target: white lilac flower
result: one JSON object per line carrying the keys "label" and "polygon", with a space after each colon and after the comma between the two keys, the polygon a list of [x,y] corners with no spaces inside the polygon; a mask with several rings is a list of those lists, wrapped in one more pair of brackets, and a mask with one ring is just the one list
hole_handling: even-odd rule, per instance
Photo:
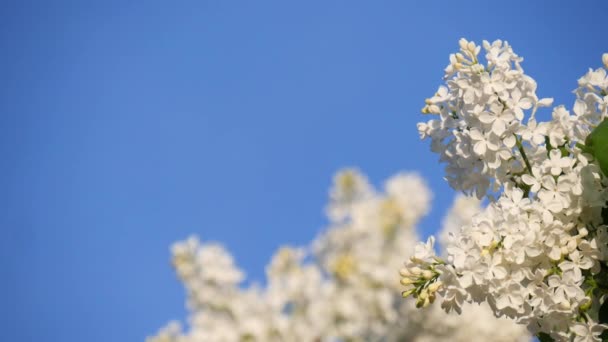
{"label": "white lilac flower", "polygon": [[[535,115],[537,108],[551,106],[552,99],[539,99],[536,94],[537,84],[521,67],[522,58],[516,55],[508,43],[503,41],[483,42],[486,63],[479,57],[482,48],[464,39],[460,41],[460,52],[450,56],[450,64],[445,71],[445,84],[440,87],[441,96],[434,96],[422,112],[436,116],[426,124],[418,125],[422,139],[431,139],[431,150],[439,154],[441,162],[446,164],[446,179],[453,188],[489,200],[489,205],[469,222],[450,229],[450,239],[442,238],[448,254],[443,258],[432,256],[408,260],[403,271],[405,283],[414,284],[415,290],[405,294],[416,296],[433,283],[441,283],[436,295],[445,311],[464,311],[464,302],[487,302],[497,316],[508,316],[527,326],[533,334],[546,334],[559,341],[595,341],[606,327],[596,323],[600,303],[595,276],[605,267],[608,254],[608,230],[601,214],[607,202],[607,181],[590,155],[583,152],[585,139],[594,128],[608,116],[608,74],[604,68],[592,70],[579,79],[572,113],[563,106],[554,107],[549,122],[537,122]],[[410,275],[411,270],[426,269],[433,271],[431,278]],[[606,54],[601,57],[605,68],[608,58]],[[426,243],[419,250],[429,250]]]}
{"label": "white lilac flower", "polygon": [[602,324],[598,324],[589,319],[586,323],[575,323],[570,327],[571,331],[575,334],[574,342],[590,342],[603,341],[600,337],[601,333],[608,327]]}

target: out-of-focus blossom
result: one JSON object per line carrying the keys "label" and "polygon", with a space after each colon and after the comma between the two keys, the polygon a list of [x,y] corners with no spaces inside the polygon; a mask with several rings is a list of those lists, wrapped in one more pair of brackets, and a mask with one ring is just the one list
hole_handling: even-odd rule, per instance
{"label": "out-of-focus blossom", "polygon": [[[387,181],[382,192],[373,188],[364,175],[352,168],[338,173],[335,177],[327,208],[329,220],[328,227],[308,246],[301,248],[283,247],[278,250],[266,268],[267,278],[265,287],[240,287],[242,275],[227,252],[216,244],[201,244],[194,237],[173,246],[174,265],[187,290],[190,315],[186,331],[173,323],[159,331],[157,336],[149,338],[147,342],[260,341],[462,341],[526,341],[530,338],[523,328],[506,319],[495,319],[488,306],[468,305],[462,315],[446,315],[439,309],[418,312],[410,301],[401,299],[399,277],[396,271],[405,256],[416,255],[421,258],[434,254],[432,244],[415,250],[415,244],[418,238],[415,228],[419,221],[430,209],[431,192],[420,177],[413,173],[400,173]],[[479,210],[478,204],[465,203],[459,198],[446,221],[446,229],[452,230],[453,221],[469,222],[473,212]]]}

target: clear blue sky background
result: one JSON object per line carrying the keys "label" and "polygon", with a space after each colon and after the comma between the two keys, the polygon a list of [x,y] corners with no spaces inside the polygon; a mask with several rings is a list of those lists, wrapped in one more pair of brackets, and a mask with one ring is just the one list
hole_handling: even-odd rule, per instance
{"label": "clear blue sky background", "polygon": [[171,319],[185,317],[184,294],[169,265],[169,244],[193,233],[225,244],[252,279],[263,280],[263,267],[280,243],[305,244],[325,225],[323,210],[332,173],[343,166],[358,166],[377,184],[400,169],[423,172],[435,193],[434,210],[423,222],[424,235],[435,231],[453,195],[442,179],[442,170],[424,142],[419,141],[415,125],[422,117],[418,110],[441,82],[442,72],[459,38],[508,40],[525,59],[525,70],[538,80],[540,96],[553,96],[570,107],[577,78],[590,66],[599,66],[601,53],[608,50],[606,25],[608,6],[606,1],[555,2],[510,1],[498,3],[374,1],[238,1],[72,1],[4,1],[0,15],[0,68],[2,76],[0,98],[1,207],[0,268],[0,325],[4,341],[141,341]]}

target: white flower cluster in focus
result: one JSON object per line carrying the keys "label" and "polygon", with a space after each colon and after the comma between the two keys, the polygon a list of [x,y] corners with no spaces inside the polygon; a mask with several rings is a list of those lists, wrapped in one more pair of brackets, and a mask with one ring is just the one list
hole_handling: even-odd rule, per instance
{"label": "white flower cluster in focus", "polygon": [[[432,236],[426,243],[419,245],[401,273],[406,289],[404,294],[416,297],[419,306],[427,306],[437,297],[445,311],[465,312],[461,307],[466,302],[488,303],[496,316],[510,317],[527,326],[529,331],[545,340],[568,341],[601,341],[600,335],[608,326],[599,323],[599,312],[608,291],[608,284],[602,280],[606,270],[608,235],[602,212],[608,198],[606,190],[607,181],[593,157],[583,145],[590,132],[608,116],[608,78],[604,68],[589,71],[579,80],[572,112],[561,106],[553,108],[551,119],[545,122],[537,122],[536,109],[552,105],[552,99],[538,99],[536,82],[521,68],[522,58],[516,55],[507,41],[483,42],[484,63],[480,55],[483,48],[462,38],[459,52],[450,56],[450,63],[445,72],[446,83],[427,102],[422,112],[437,117],[418,126],[421,137],[431,139],[431,148],[446,165],[446,177],[452,188],[490,200],[488,207],[457,231],[453,230],[447,246],[447,257],[441,258],[434,253]],[[605,67],[608,56],[603,55]]]}
{"label": "white flower cluster in focus", "polygon": [[[403,341],[425,342],[445,340],[456,341],[529,341],[530,337],[524,328],[509,320],[494,318],[488,306],[468,305],[464,315],[447,315],[439,309],[422,312],[416,310],[409,300],[404,301],[399,294],[400,286],[396,270],[402,262],[403,250],[412,251],[418,238],[415,229],[420,218],[428,212],[432,194],[418,175],[403,173],[390,178],[386,183],[383,192],[377,192],[362,174],[351,169],[337,173],[330,193],[330,202],[327,208],[330,224],[307,248],[282,247],[275,255],[267,268],[267,279],[265,287],[240,287],[244,275],[234,264],[231,256],[217,244],[202,244],[194,237],[173,246],[173,263],[187,290],[190,315],[188,329],[184,331],[177,322],[170,323],[147,342],[260,341]],[[470,202],[474,208],[462,211],[466,215],[449,214],[463,222],[468,222],[473,212],[478,211],[478,204]]]}

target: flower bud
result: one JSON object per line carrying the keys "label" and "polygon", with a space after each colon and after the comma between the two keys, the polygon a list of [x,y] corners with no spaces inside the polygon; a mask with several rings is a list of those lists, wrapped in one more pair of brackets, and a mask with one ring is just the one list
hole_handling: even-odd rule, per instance
{"label": "flower bud", "polygon": [[427,297],[424,301],[422,307],[425,308],[429,306],[431,302],[429,297]]}
{"label": "flower bud", "polygon": [[605,68],[608,69],[608,53],[604,53],[602,56],[602,61],[604,65]]}
{"label": "flower bud", "polygon": [[414,279],[405,277],[400,280],[400,283],[405,286],[408,285],[414,284],[416,281]]}
{"label": "flower bud", "polygon": [[426,307],[430,304],[430,300],[426,292],[424,290],[418,297],[416,303],[416,307],[419,308]]}
{"label": "flower bud", "polygon": [[467,50],[467,46],[468,42],[465,38],[461,38],[459,41],[459,45],[462,50]]}
{"label": "flower bud", "polygon": [[473,55],[475,54],[476,47],[474,43],[472,42],[468,42],[467,47],[468,51]]}
{"label": "flower bud", "polygon": [[407,277],[411,275],[411,274],[408,269],[404,267],[399,270],[399,274],[403,277]]}
{"label": "flower bud", "polygon": [[405,291],[402,292],[402,297],[405,298],[411,295],[415,292],[416,288]]}
{"label": "flower bud", "polygon": [[433,272],[429,270],[424,270],[422,273],[422,277],[426,280],[430,280],[433,276]]}
{"label": "flower bud", "polygon": [[420,293],[418,297],[422,299],[427,299],[429,294],[427,289],[423,289]]}
{"label": "flower bud", "polygon": [[440,108],[436,105],[431,105],[427,107],[429,108],[428,109],[429,113],[434,114],[439,114],[440,112]]}
{"label": "flower bud", "polygon": [[584,227],[583,227],[578,230],[579,232],[579,236],[582,237],[586,237],[588,234],[588,230]]}
{"label": "flower bud", "polygon": [[428,291],[433,294],[440,289],[443,284],[442,281],[437,281],[428,286]]}

